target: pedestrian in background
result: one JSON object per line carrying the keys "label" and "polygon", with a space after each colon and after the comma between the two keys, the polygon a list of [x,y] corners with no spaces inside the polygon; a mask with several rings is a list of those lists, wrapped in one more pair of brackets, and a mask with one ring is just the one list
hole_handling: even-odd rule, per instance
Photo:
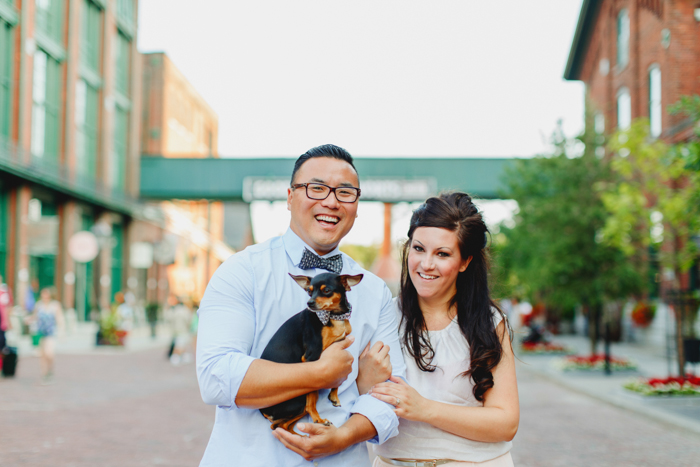
{"label": "pedestrian in background", "polygon": [[13,305],[13,300],[11,291],[5,282],[1,274],[0,276],[0,352],[6,345],[6,341],[5,332],[11,328],[10,311]]}
{"label": "pedestrian in background", "polygon": [[171,363],[176,366],[182,362],[186,363],[191,360],[191,355],[188,351],[188,346],[190,342],[190,330],[192,319],[192,312],[190,308],[186,306],[180,298],[172,294],[169,300],[170,306],[166,312],[166,321],[171,327],[173,338],[171,346],[172,352],[170,356]]}
{"label": "pedestrian in background", "polygon": [[132,330],[134,326],[134,320],[135,316],[134,310],[135,298],[132,292],[122,293],[121,299],[121,303],[118,304],[116,308],[116,312],[118,316],[118,328],[123,331],[128,332]]}
{"label": "pedestrian in background", "polygon": [[41,290],[40,295],[40,300],[35,304],[33,313],[29,315],[28,320],[34,323],[40,340],[39,345],[41,364],[42,380],[44,384],[50,383],[53,378],[55,347],[55,338],[57,330],[62,331],[64,327],[64,320],[63,311],[61,305],[55,298],[55,287],[46,287]]}

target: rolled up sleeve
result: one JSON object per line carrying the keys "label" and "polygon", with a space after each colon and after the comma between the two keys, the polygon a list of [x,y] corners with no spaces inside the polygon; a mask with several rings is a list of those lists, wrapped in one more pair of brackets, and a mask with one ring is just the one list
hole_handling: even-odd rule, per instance
{"label": "rolled up sleeve", "polygon": [[256,359],[249,355],[254,340],[255,330],[255,312],[253,306],[253,274],[245,258],[235,255],[227,260],[214,274],[207,287],[199,308],[199,321],[197,345],[197,376],[203,401],[208,404],[232,408],[236,408],[235,401],[237,393],[250,365]]}
{"label": "rolled up sleeve", "polygon": [[[371,339],[371,344],[381,341],[389,346],[393,375],[406,379],[406,369],[399,341],[397,317],[389,288],[384,287],[382,305],[377,328]],[[369,395],[360,395],[354,404],[350,412],[361,414],[371,421],[377,432],[377,436],[368,442],[380,444],[398,434],[399,419],[393,411],[394,407]]]}

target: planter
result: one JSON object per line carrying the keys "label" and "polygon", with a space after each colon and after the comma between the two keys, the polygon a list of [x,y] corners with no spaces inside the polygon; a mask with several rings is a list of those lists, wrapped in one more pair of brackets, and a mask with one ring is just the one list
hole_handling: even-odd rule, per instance
{"label": "planter", "polygon": [[683,343],[684,349],[685,359],[687,363],[700,363],[700,339],[684,339]]}
{"label": "planter", "polygon": [[574,353],[571,349],[565,346],[558,344],[546,342],[530,343],[532,342],[524,342],[521,346],[521,353],[531,355],[531,354],[540,355],[561,355]]}
{"label": "planter", "polygon": [[677,377],[661,378],[650,378],[637,380],[626,383],[623,387],[628,390],[647,396],[664,396],[668,397],[689,396],[700,396],[700,378],[692,376],[688,376],[684,378]]}
{"label": "planter", "polygon": [[631,313],[631,319],[635,326],[641,328],[645,328],[649,326],[653,320],[655,316],[656,312],[656,305],[650,304],[642,301],[637,303],[633,309]]}
{"label": "planter", "polygon": [[[589,371],[604,370],[605,366],[605,357],[602,353],[597,355],[587,356],[578,356],[574,355],[566,357],[558,362],[557,366],[564,371],[580,370]],[[636,364],[628,360],[621,358],[610,357],[610,366],[613,371],[630,370],[636,370]]]}

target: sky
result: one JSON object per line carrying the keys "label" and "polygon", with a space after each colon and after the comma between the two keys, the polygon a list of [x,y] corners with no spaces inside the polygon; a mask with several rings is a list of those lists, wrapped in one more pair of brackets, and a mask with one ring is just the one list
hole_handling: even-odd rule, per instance
{"label": "sky", "polygon": [[[266,0],[244,1],[218,0],[140,0],[138,45],[141,52],[164,51],[217,113],[219,120],[219,152],[222,157],[263,156],[297,156],[320,144],[331,143],[347,148],[354,157],[397,156],[528,157],[549,151],[548,138],[561,118],[567,135],[574,136],[583,129],[584,84],[562,79],[582,0],[503,0],[496,2],[477,0],[444,0],[432,2],[409,0]],[[284,231],[290,219],[284,203],[253,203],[254,230],[257,242]],[[380,241],[381,204],[362,203],[358,220],[347,242],[368,244]],[[411,206],[405,203],[394,210],[394,236],[398,239],[407,229]],[[513,203],[484,203],[486,218],[500,220],[511,216]]]}

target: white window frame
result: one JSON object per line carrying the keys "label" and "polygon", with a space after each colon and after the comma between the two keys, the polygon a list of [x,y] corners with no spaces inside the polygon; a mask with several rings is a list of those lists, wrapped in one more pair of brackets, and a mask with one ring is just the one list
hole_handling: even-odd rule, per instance
{"label": "white window frame", "polygon": [[648,77],[649,89],[649,111],[650,135],[655,138],[659,137],[662,132],[662,94],[661,71],[658,65],[654,64],[649,69]]}
{"label": "white window frame", "polygon": [[32,99],[33,103],[32,108],[31,139],[31,152],[34,157],[43,157],[45,152],[46,120],[46,109],[48,61],[48,56],[42,49],[37,49],[34,54],[33,65],[32,90]]}
{"label": "white window frame", "polygon": [[617,126],[619,130],[626,130],[630,128],[632,119],[631,110],[631,96],[627,87],[621,87],[617,94],[616,106],[617,116]]}
{"label": "white window frame", "polygon": [[617,67],[619,71],[628,65],[629,60],[630,42],[630,22],[628,10],[625,8],[619,11],[617,19],[616,26],[617,38],[616,36],[617,54]]}

